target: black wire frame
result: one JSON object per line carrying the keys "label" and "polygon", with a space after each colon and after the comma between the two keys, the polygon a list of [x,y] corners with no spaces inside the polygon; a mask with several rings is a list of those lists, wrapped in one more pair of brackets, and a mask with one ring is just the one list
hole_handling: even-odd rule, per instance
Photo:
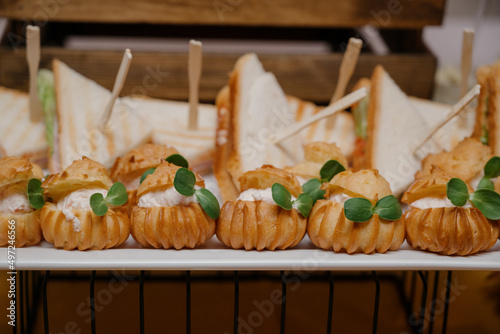
{"label": "black wire frame", "polygon": [[[37,311],[40,303],[43,313],[43,323],[44,333],[50,333],[49,325],[50,315],[50,310],[48,302],[48,288],[51,275],[50,271],[41,272],[35,271],[18,271],[16,277],[16,289],[19,293],[16,297],[16,314],[19,315],[18,320],[13,328],[13,333],[32,333]],[[409,317],[418,313],[418,320],[410,325],[414,333],[433,333],[435,325],[435,302],[439,285],[440,271],[435,271],[431,289],[428,285],[430,272],[417,271],[408,275],[407,271],[395,282],[403,286],[410,275],[411,287],[409,295],[403,295],[407,305],[407,312],[412,312]],[[328,271],[324,277],[324,281],[329,285],[328,306],[325,329],[328,334],[336,332],[333,322],[334,306],[334,281],[338,279],[334,272]],[[378,320],[380,313],[381,277],[376,271],[372,271],[370,276],[375,286],[375,296],[373,310],[372,333],[378,333]],[[146,271],[141,271],[137,278],[139,282],[139,315],[140,333],[145,334],[145,309],[144,290],[148,275]],[[280,326],[280,334],[286,333],[287,278],[288,273],[281,270],[279,276],[282,288]],[[232,277],[234,285],[234,312],[233,316],[234,326],[233,330],[235,334],[239,333],[239,315],[240,293],[239,284],[241,276],[239,271],[234,271]],[[186,333],[191,334],[191,286],[192,282],[191,271],[186,271],[184,277],[186,284]],[[90,275],[90,285],[89,294],[91,305],[91,333],[97,334],[95,306],[95,285],[96,279],[101,279],[96,276],[96,271],[92,271]],[[447,329],[452,275],[452,271],[448,271],[445,283],[445,299],[441,333],[446,334]],[[419,277],[422,290],[420,302],[420,306],[417,311],[412,310],[412,305],[416,297],[415,292],[418,281],[415,277]],[[432,288],[431,302],[428,306],[427,295]],[[206,277],[197,277],[196,279],[202,280]]]}

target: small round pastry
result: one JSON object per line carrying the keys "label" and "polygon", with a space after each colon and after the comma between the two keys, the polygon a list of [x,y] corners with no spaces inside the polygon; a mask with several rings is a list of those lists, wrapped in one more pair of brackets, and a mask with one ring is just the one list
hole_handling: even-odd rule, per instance
{"label": "small round pastry", "polygon": [[338,174],[325,186],[326,190],[325,199],[316,201],[308,220],[308,234],[311,240],[317,247],[327,250],[332,250],[336,252],[359,253],[371,254],[375,252],[384,253],[389,250],[397,250],[403,242],[405,236],[404,223],[402,219],[391,221],[380,218],[377,214],[373,214],[370,220],[363,222],[354,222],[346,218],[344,211],[344,204],[347,199],[355,197],[368,199],[374,205],[382,198],[392,194],[389,183],[381,176],[377,170],[361,170],[357,172],[345,171]]}
{"label": "small round pastry", "polygon": [[492,156],[492,152],[491,148],[481,143],[480,139],[472,138],[467,138],[460,142],[452,151],[435,154],[431,154],[422,160],[422,170],[416,173],[415,180],[426,178],[431,174],[432,166],[435,165],[451,176],[461,179],[468,183],[475,189],[481,178],[484,176],[483,171],[484,166]]}
{"label": "small round pastry", "polygon": [[[488,220],[479,210],[468,203],[462,207],[454,206],[446,195],[446,186],[451,177],[444,171],[437,166],[433,166],[430,175],[413,183],[403,196],[402,201],[409,205],[409,209],[404,215],[406,230],[406,238],[412,247],[448,255],[468,255],[489,249],[494,246],[499,235],[498,223]],[[473,190],[469,187],[469,193]]]}
{"label": "small round pastry", "polygon": [[[137,193],[137,203],[131,211],[132,236],[143,246],[148,247],[171,249],[194,248],[204,243],[215,234],[215,220],[209,217],[199,203],[195,195],[189,196],[184,196],[177,192],[174,186],[174,179],[179,166],[163,161],[156,169],[154,173],[147,176],[140,186]],[[196,181],[194,189],[205,188],[204,180],[199,175],[195,173]]]}
{"label": "small round pastry", "polygon": [[304,150],[304,161],[303,161],[292,167],[290,167],[284,169],[294,174],[298,178],[299,182],[304,183],[308,180],[315,178],[319,178],[320,172],[321,169],[326,162],[330,160],[336,160],[346,168],[348,167],[348,161],[339,148],[334,143],[320,142],[312,142],[305,145]]}
{"label": "small round pastry", "polygon": [[110,171],[110,176],[113,182],[121,182],[127,188],[128,199],[126,205],[129,215],[134,205],[136,205],[136,199],[137,191],[140,185],[140,180],[144,172],[152,168],[156,168],[166,158],[174,154],[179,154],[175,148],[163,145],[151,144],[146,144],[138,148],[130,151],[122,157],[118,157],[115,162]]}
{"label": "small round pastry", "polygon": [[0,159],[0,246],[7,246],[10,240],[9,236],[10,226],[15,225],[15,243],[13,246],[19,247],[35,245],[39,243],[42,237],[40,225],[40,211],[33,208],[28,201],[27,190],[27,186],[30,179],[42,179],[44,176],[40,167],[26,158],[7,157]]}
{"label": "small round pastry", "polygon": [[245,173],[239,177],[241,193],[236,201],[228,201],[222,207],[220,216],[217,222],[217,238],[227,246],[235,249],[258,250],[270,250],[291,248],[298,244],[305,234],[307,221],[296,209],[286,210],[277,205],[272,198],[272,185],[278,183],[284,186],[294,198],[298,197],[302,191],[299,181],[293,174],[269,165],[265,165],[260,168]]}
{"label": "small round pastry", "polygon": [[75,161],[61,173],[49,176],[43,183],[44,193],[52,202],[46,202],[41,211],[41,225],[44,237],[48,242],[53,243],[56,248],[62,248],[66,250],[101,250],[118,246],[126,240],[130,233],[130,223],[127,213],[126,208],[122,206],[109,208],[103,216],[97,216],[90,207],[90,197],[95,193],[100,193],[105,197],[112,186],[112,182],[106,169],[103,165],[84,156],[81,160]]}

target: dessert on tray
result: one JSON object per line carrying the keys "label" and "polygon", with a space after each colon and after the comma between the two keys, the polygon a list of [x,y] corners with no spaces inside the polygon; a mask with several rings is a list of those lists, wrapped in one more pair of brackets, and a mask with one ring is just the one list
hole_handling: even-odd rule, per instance
{"label": "dessert on tray", "polygon": [[[317,200],[310,214],[308,221],[308,234],[311,240],[316,246],[326,250],[332,250],[336,252],[359,253],[371,254],[375,252],[384,253],[390,250],[397,250],[403,242],[405,237],[404,222],[401,218],[401,209],[397,200],[393,195],[389,183],[375,170],[361,170],[357,172],[344,171],[337,174],[327,183],[322,186],[326,191],[325,198]],[[367,213],[363,216],[356,215],[363,212]]]}
{"label": "dessert on tray", "polygon": [[131,212],[132,236],[141,244],[146,247],[170,249],[194,248],[201,245],[211,238],[215,231],[215,221],[219,213],[219,204],[215,198],[205,187],[204,181],[200,175],[194,173],[186,168],[164,161],[151,174],[147,175],[137,191],[137,201]]}
{"label": "dessert on tray", "polygon": [[[404,215],[408,243],[415,248],[448,255],[468,255],[489,249],[495,245],[499,235],[499,229],[498,222],[489,219],[497,219],[500,208],[499,195],[491,190],[479,190],[472,194],[472,188],[459,179],[453,178],[437,166],[432,166],[429,176],[415,181],[403,196],[402,201],[409,205],[409,209]],[[482,201],[497,201],[493,208],[484,208],[476,199]]]}
{"label": "dessert on tray", "polygon": [[127,188],[128,200],[126,205],[129,215],[132,207],[136,205],[136,194],[141,182],[142,177],[145,172],[156,167],[161,164],[163,160],[172,155],[178,153],[175,148],[162,145],[150,144],[146,144],[138,148],[130,151],[122,157],[118,157],[110,171],[110,176],[113,182],[121,182]]}
{"label": "dessert on tray", "polygon": [[45,195],[48,199],[41,211],[41,226],[45,239],[56,247],[71,250],[75,249],[82,250],[95,249],[100,250],[118,246],[126,240],[130,233],[130,224],[126,207],[121,206],[127,201],[127,195],[125,187],[119,183],[113,184],[105,167],[101,164],[84,156],[81,160],[76,160],[61,173],[51,175],[45,179],[42,185]]}
{"label": "dessert on tray", "polygon": [[38,244],[42,238],[42,234],[40,226],[40,209],[43,204],[43,199],[40,186],[43,175],[41,168],[36,164],[32,163],[28,158],[6,157],[0,160],[0,246],[5,246],[9,245],[17,247],[29,246]]}
{"label": "dessert on tray", "polygon": [[241,193],[235,201],[227,201],[222,208],[220,216],[217,222],[217,238],[227,246],[235,249],[258,250],[282,250],[296,246],[302,239],[306,232],[307,218],[313,200],[306,194],[302,194],[302,190],[299,182],[295,176],[289,172],[269,165],[265,165],[260,168],[245,173],[239,177]]}

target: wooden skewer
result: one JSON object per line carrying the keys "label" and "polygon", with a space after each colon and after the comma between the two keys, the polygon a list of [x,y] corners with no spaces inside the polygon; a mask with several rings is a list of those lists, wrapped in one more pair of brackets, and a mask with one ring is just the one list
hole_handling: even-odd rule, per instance
{"label": "wooden skewer", "polygon": [[103,115],[103,120],[102,124],[104,129],[108,126],[109,120],[110,120],[114,105],[122,89],[127,76],[130,65],[131,64],[132,56],[130,49],[126,49],[124,53],[120,67],[116,77],[113,89],[110,100],[107,105],[105,111]]}
{"label": "wooden skewer", "polygon": [[434,134],[446,124],[459,114],[473,99],[479,95],[480,89],[480,85],[475,85],[462,99],[452,107],[450,111],[444,119],[433,128],[429,132],[425,139],[418,144],[412,151],[414,154],[430,139],[431,139]]}
{"label": "wooden skewer", "polygon": [[471,69],[471,64],[473,48],[474,34],[474,29],[465,28],[463,32],[463,39],[461,61],[461,84],[460,97],[462,98],[467,93],[468,89],[468,81]]}
{"label": "wooden skewer", "polygon": [[[474,34],[474,30],[466,27],[463,31],[463,41],[462,45],[461,66],[461,81],[460,96],[461,98],[467,93],[468,89],[468,80],[470,75],[472,58],[473,48]],[[467,127],[467,119],[466,114],[472,113],[474,111],[467,107],[465,113],[458,121],[458,128],[463,129]]]}
{"label": "wooden skewer", "polygon": [[189,86],[189,117],[188,128],[191,130],[197,129],[198,125],[198,117],[199,95],[199,85],[201,76],[202,66],[202,43],[198,41],[191,40],[189,46],[188,68]]}
{"label": "wooden skewer", "polygon": [[333,115],[338,112],[344,110],[365,97],[366,97],[366,88],[361,88],[342,98],[336,102],[330,105],[318,113],[300,122],[294,124],[283,131],[276,136],[272,142],[272,144],[276,144],[289,137],[297,133],[308,126],[320,120]]}
{"label": "wooden skewer", "polygon": [[359,56],[363,44],[362,39],[350,38],[340,67],[338,79],[334,94],[331,99],[330,104],[332,104],[344,96],[349,82],[351,78],[356,67]]}
{"label": "wooden skewer", "polygon": [[38,95],[37,80],[40,57],[40,30],[38,26],[34,26],[28,25],[26,30],[27,44],[26,50],[27,54],[27,59],[29,70],[29,102],[30,120],[34,122],[40,122],[43,118],[43,113],[40,101]]}

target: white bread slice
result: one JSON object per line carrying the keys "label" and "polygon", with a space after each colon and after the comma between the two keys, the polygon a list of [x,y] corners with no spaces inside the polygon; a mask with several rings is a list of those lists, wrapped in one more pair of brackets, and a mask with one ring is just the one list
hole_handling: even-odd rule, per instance
{"label": "white bread slice", "polygon": [[230,103],[232,109],[230,113],[232,131],[228,139],[232,142],[226,168],[233,177],[233,181],[236,185],[238,177],[245,172],[259,167],[265,164],[271,164],[277,167],[282,167],[294,164],[296,159],[301,160],[300,151],[300,138],[296,136],[287,139],[278,145],[271,144],[274,134],[295,122],[295,112],[289,108],[286,96],[272,73],[264,72],[263,68],[255,54],[247,54],[238,60],[230,79]]}
{"label": "white bread slice", "polygon": [[[432,138],[432,139],[441,150],[450,151],[462,140],[471,136],[474,132],[475,120],[475,114],[464,112],[458,117],[456,117],[443,126]],[[447,104],[439,103],[424,99],[413,97],[409,97],[411,103],[420,113],[424,118],[429,128],[432,128],[445,118],[453,106]],[[459,127],[459,118],[460,116],[467,117],[465,121],[465,127]]]}
{"label": "white bread slice", "polygon": [[371,80],[371,90],[368,111],[368,120],[365,167],[378,169],[381,175],[385,177],[390,183],[393,193],[397,196],[401,195],[413,181],[415,173],[421,168],[421,159],[429,153],[435,152],[436,147],[431,147],[417,155],[412,154],[411,149],[419,142],[429,129],[428,124],[397,85],[379,64],[374,70]]}
{"label": "white bread slice", "polygon": [[132,106],[142,118],[148,122],[152,128],[152,141],[156,144],[163,144],[175,147],[189,162],[191,168],[197,172],[202,173],[210,170],[215,149],[214,143],[217,120],[217,111],[214,105],[204,104],[199,104],[198,123],[198,128],[194,130],[188,129],[189,107],[188,102],[172,101],[150,98],[142,96],[132,96],[121,99]]}
{"label": "white bread slice", "polygon": [[29,94],[3,87],[0,87],[0,109],[1,117],[0,126],[0,156],[6,156],[29,157],[33,162],[40,163],[47,160],[48,147],[45,135],[45,126],[43,121],[39,122],[31,122],[29,115]]}
{"label": "white bread slice", "polygon": [[51,157],[51,172],[58,172],[70,165],[73,161],[85,156],[102,163],[105,167],[110,168],[117,157],[121,156],[150,140],[151,128],[147,122],[143,120],[131,106],[121,100],[117,99],[111,115],[108,128],[103,131],[101,122],[106,105],[109,101],[111,93],[93,81],[76,72],[60,61],[56,59],[53,61],[54,85],[56,96],[57,133],[54,142],[56,154]]}

